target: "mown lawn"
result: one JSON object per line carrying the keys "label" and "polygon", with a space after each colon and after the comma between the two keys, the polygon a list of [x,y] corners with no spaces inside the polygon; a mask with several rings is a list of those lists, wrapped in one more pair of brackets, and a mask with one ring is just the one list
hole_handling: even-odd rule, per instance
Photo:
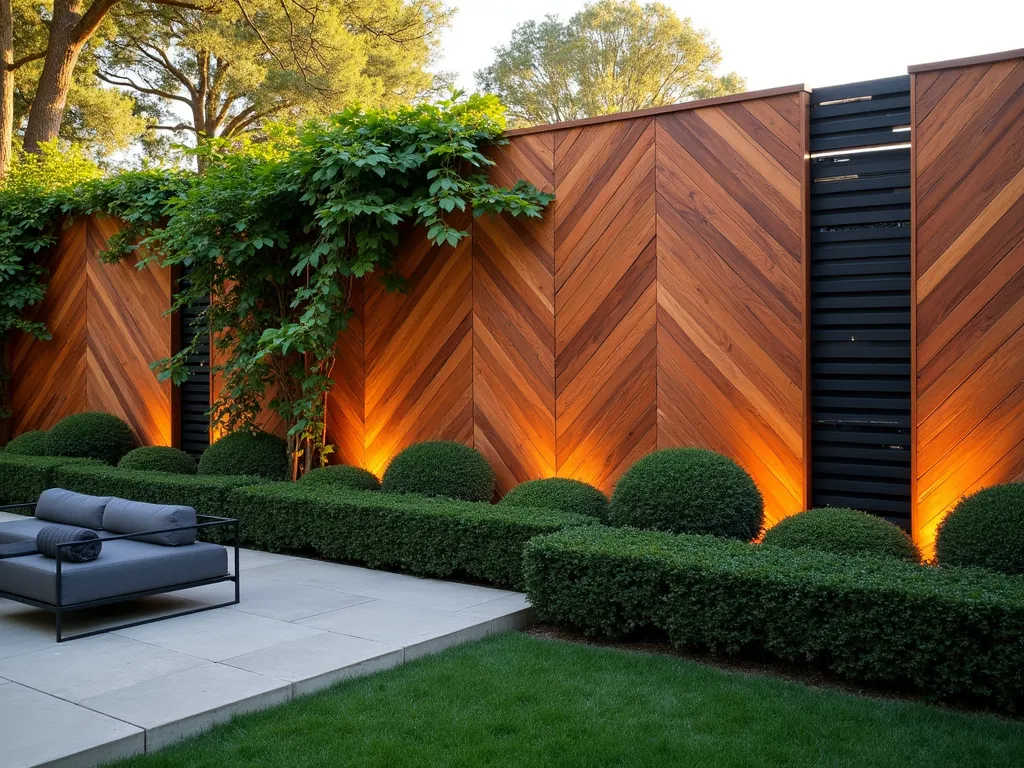
{"label": "mown lawn", "polygon": [[596,648],[516,634],[508,634],[336,687],[272,710],[242,717],[192,740],[152,755],[127,761],[120,766],[187,768],[342,766],[628,766],[857,766],[946,766],[966,768],[1024,765],[1024,723],[954,712],[911,702],[876,700],[781,680],[718,670],[683,659]]}

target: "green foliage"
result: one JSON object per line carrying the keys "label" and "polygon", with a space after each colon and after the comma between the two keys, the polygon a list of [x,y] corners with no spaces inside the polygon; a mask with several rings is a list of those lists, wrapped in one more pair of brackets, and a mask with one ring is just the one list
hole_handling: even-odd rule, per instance
{"label": "green foliage", "polygon": [[56,486],[55,478],[57,469],[67,466],[103,466],[101,462],[85,459],[10,454],[6,452],[0,452],[0,504],[17,504],[34,502],[44,490]]}
{"label": "green foliage", "polygon": [[707,534],[728,538],[751,540],[759,534],[763,525],[763,498],[750,476],[733,461],[712,451],[694,448],[673,448],[654,452],[637,461],[619,480],[614,490],[609,509],[609,524],[616,526],[628,526],[679,533]]}
{"label": "green foliage", "polygon": [[873,555],[893,557],[914,562],[920,562],[920,553],[910,538],[902,529],[883,519],[854,509],[827,507],[808,510],[786,518],[765,532],[761,544],[789,549],[811,549],[840,555],[861,556]]}
{"label": "green foliage", "polygon": [[231,494],[227,515],[241,519],[246,545],[269,551],[310,551],[329,559],[362,563],[372,568],[394,568],[432,577],[465,577],[518,589],[522,584],[522,556],[524,545],[532,537],[572,526],[594,524],[591,518],[544,510],[361,491],[300,482],[275,484],[239,489]]}
{"label": "green foliage", "polygon": [[368,491],[375,491],[380,489],[381,485],[377,477],[371,472],[362,468],[346,465],[331,465],[314,469],[302,476],[299,482],[309,485],[324,485]]}
{"label": "green foliage", "polygon": [[74,466],[66,465],[56,470],[52,487],[59,487],[85,494],[114,497],[159,504],[174,504],[192,507],[200,514],[229,517],[227,503],[229,491],[239,487],[267,482],[261,478],[250,476],[183,475],[157,471],[142,471],[103,466]]}
{"label": "green foliage", "polygon": [[1011,574],[1024,574],[1024,483],[1009,483],[984,489],[961,500],[939,526],[936,545],[937,560],[942,565],[980,567]]}
{"label": "green foliage", "polygon": [[26,432],[14,438],[6,444],[3,450],[6,455],[46,456],[45,441],[45,431],[38,430]]}
{"label": "green foliage", "polygon": [[721,61],[721,51],[705,30],[695,29],[688,18],[680,19],[672,9],[660,3],[641,4],[632,0],[599,0],[586,6],[566,22],[551,14],[542,21],[528,21],[515,26],[508,45],[497,47],[494,63],[475,74],[480,89],[495,93],[506,103],[517,127],[569,120],[628,111],[745,91],[745,80],[733,72],[720,77],[714,73]]}
{"label": "green foliage", "polygon": [[285,479],[289,473],[288,461],[285,441],[275,435],[260,431],[254,432],[243,430],[223,436],[204,451],[199,461],[198,472],[203,475],[251,475],[276,480]]}
{"label": "green foliage", "polygon": [[495,484],[495,473],[481,453],[470,447],[454,442],[437,441],[414,444],[403,450],[393,458],[385,471],[382,482],[382,490],[387,493],[410,493],[473,501],[490,501],[494,494]]}
{"label": "green foliage", "polygon": [[197,473],[197,463],[193,457],[180,449],[164,446],[147,446],[131,449],[118,463],[118,467],[122,469],[163,472],[174,474],[193,475]]}
{"label": "green foliage", "polygon": [[600,490],[586,483],[577,480],[562,478],[547,478],[527,481],[513,488],[500,502],[504,505],[543,508],[584,515],[603,520],[608,516],[608,499]]}
{"label": "green foliage", "polygon": [[648,628],[664,631],[674,645],[730,655],[767,657],[823,669],[847,679],[870,684],[915,689],[937,699],[981,703],[1014,712],[1024,705],[1024,580],[975,569],[930,568],[889,558],[851,558],[808,550],[787,550],[707,537],[597,527],[579,528],[532,540],[525,549],[524,566],[527,594],[541,621],[572,625],[589,634],[620,638]]}
{"label": "green foliage", "polygon": [[47,455],[96,459],[109,464],[115,464],[134,447],[135,440],[130,427],[124,421],[113,415],[101,412],[85,412],[66,417],[53,426],[45,435],[45,447]]}

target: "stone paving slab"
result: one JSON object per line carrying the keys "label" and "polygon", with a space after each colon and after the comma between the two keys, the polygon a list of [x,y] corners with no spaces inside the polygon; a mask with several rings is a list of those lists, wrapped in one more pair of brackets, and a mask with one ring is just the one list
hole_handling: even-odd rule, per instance
{"label": "stone paving slab", "polygon": [[288,701],[292,696],[290,683],[221,664],[208,664],[159,678],[81,701],[84,707],[145,729],[147,751],[152,751],[231,719],[234,715],[274,706]]}
{"label": "stone paving slab", "polygon": [[141,728],[16,683],[0,684],[0,741],[4,768],[28,768],[41,765],[73,768],[104,763],[142,753],[145,749],[145,731]]}
{"label": "stone paving slab", "polygon": [[[4,745],[2,768],[54,764],[83,768],[163,746],[203,731],[242,712],[269,707],[356,676],[369,674],[451,646],[527,625],[532,613],[523,595],[503,590],[427,579],[244,549],[241,556],[242,604],[56,645],[52,614],[0,599],[0,744]],[[65,623],[70,634],[224,601],[233,585],[214,585],[68,616]]]}
{"label": "stone paving slab", "polygon": [[226,660],[224,664],[282,680],[292,681],[294,696],[309,693],[328,687],[338,681],[367,674],[399,665],[405,660],[405,648],[330,632],[325,632],[317,635]]}

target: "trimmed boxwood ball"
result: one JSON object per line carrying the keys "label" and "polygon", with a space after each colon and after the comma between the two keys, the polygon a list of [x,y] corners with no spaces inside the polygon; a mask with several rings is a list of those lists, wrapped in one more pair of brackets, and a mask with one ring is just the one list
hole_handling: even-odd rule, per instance
{"label": "trimmed boxwood ball", "polygon": [[362,468],[348,465],[331,465],[314,469],[302,476],[298,481],[311,485],[339,487],[370,491],[380,490],[380,482],[374,474]]}
{"label": "trimmed boxwood ball", "polygon": [[9,441],[4,449],[5,454],[13,455],[42,456],[46,455],[45,442],[45,431],[29,431],[18,436]]}
{"label": "trimmed boxwood ball", "polygon": [[116,465],[122,457],[135,447],[134,437],[128,424],[111,414],[100,412],[86,412],[66,417],[53,426],[45,435],[44,443],[47,455],[69,457],[97,459],[109,464]]}
{"label": "trimmed boxwood ball", "polygon": [[560,478],[547,478],[527,481],[513,488],[500,502],[505,505],[524,507],[543,508],[591,516],[603,521],[606,517],[608,510],[608,499],[600,490],[584,482],[572,479]]}
{"label": "trimmed boxwood ball", "polygon": [[392,459],[383,476],[382,491],[390,493],[411,493],[472,501],[490,501],[494,493],[495,475],[487,460],[476,450],[459,443],[439,441],[414,444],[403,450]]}
{"label": "trimmed boxwood ball", "polygon": [[786,518],[765,532],[762,544],[789,549],[808,549],[850,556],[872,555],[893,557],[913,562],[920,562],[920,553],[908,535],[897,526],[883,519],[857,510],[846,508],[827,507],[808,510]]}
{"label": "trimmed boxwood ball", "polygon": [[1017,482],[989,487],[962,499],[941,524],[938,530],[936,552],[939,564],[983,568],[1010,574],[1024,574],[1024,483]]}
{"label": "trimmed boxwood ball", "polygon": [[750,476],[731,459],[709,450],[694,448],[671,448],[654,452],[637,461],[619,480],[614,490],[609,509],[609,524],[618,527],[631,527],[677,533],[703,534],[749,541],[759,534],[763,525],[763,500],[760,492]]}
{"label": "trimmed boxwood ball", "polygon": [[203,475],[243,475],[256,476],[277,480],[283,480],[289,478],[289,472],[286,442],[278,436],[262,431],[253,433],[246,430],[241,430],[221,437],[207,448],[200,457],[198,472]]}
{"label": "trimmed boxwood ball", "polygon": [[165,472],[165,473],[190,475],[197,473],[197,463],[193,457],[180,449],[164,446],[146,446],[134,449],[124,456],[118,463],[118,467],[124,469]]}

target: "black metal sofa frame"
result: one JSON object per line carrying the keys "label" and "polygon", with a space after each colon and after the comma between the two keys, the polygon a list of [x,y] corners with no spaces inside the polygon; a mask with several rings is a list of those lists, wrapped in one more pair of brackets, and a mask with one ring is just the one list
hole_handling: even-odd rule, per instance
{"label": "black metal sofa frame", "polygon": [[[234,565],[233,572],[219,577],[182,583],[160,588],[128,593],[106,598],[71,604],[62,604],[62,551],[78,544],[72,542],[57,545],[56,570],[56,603],[45,602],[0,590],[0,597],[46,610],[55,614],[56,642],[60,643],[143,625],[170,618],[180,617],[240,603],[240,572],[239,568],[240,532],[238,519],[196,514],[196,524],[104,537],[103,542],[137,538],[145,536],[184,530],[196,530],[218,526],[230,527],[233,533]],[[130,600],[226,582],[234,582],[234,596],[232,600],[170,614],[79,633],[69,637],[63,635],[62,624],[65,613],[130,601]],[[36,502],[0,506],[0,511],[22,510],[36,507]]]}

